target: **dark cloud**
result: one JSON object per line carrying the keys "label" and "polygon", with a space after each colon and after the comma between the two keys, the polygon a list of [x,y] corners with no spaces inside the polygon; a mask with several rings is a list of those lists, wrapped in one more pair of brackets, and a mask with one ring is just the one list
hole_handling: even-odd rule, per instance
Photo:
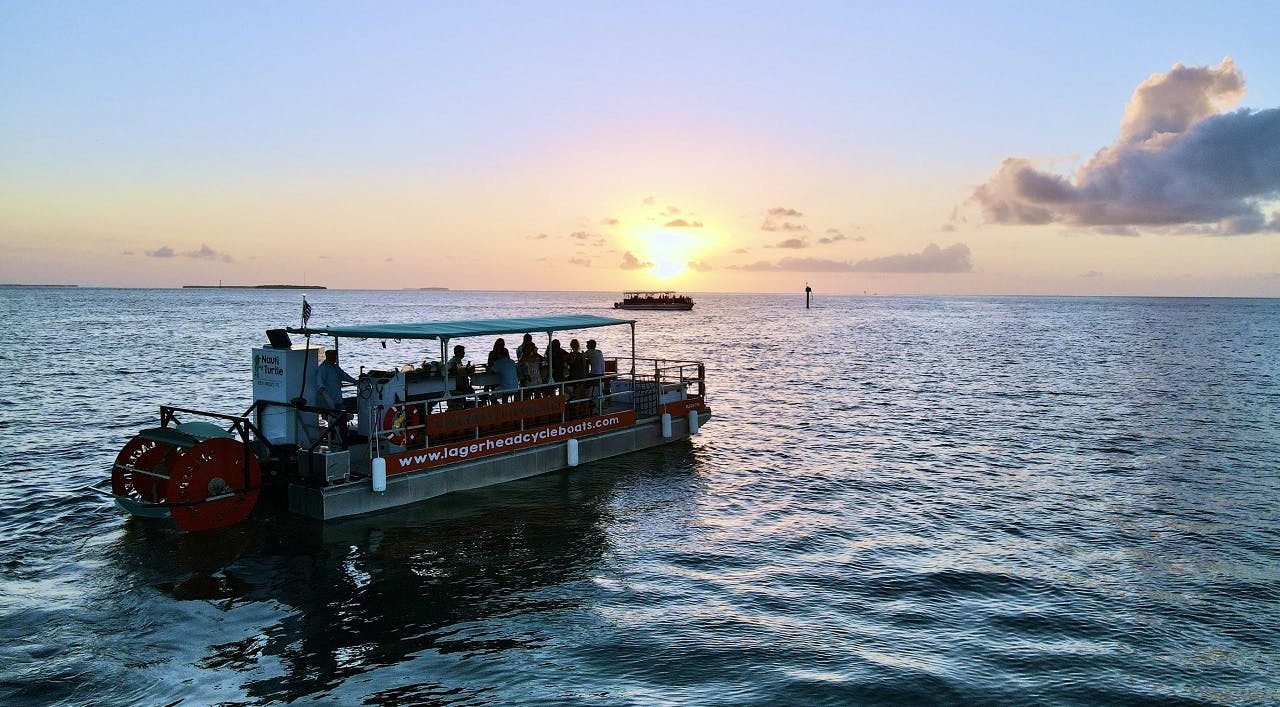
{"label": "dark cloud", "polygon": [[807,240],[803,238],[791,238],[779,242],[775,244],[764,246],[767,248],[794,249],[801,249],[808,248],[809,244]]}
{"label": "dark cloud", "polygon": [[129,250],[123,250],[125,251],[121,251],[121,255],[124,255],[129,256],[134,255],[133,251]]}
{"label": "dark cloud", "polygon": [[599,237],[595,234],[584,231],[580,231],[569,234],[569,238],[582,241],[590,240]]}
{"label": "dark cloud", "polygon": [[697,272],[706,272],[711,270],[714,268],[709,264],[702,261],[691,261],[686,264],[688,268]]}
{"label": "dark cloud", "polygon": [[535,235],[527,235],[526,238],[529,239],[540,240],[547,239],[549,236],[545,233],[539,233]]}
{"label": "dark cloud", "polygon": [[972,268],[969,248],[964,243],[957,243],[944,249],[930,242],[920,253],[898,254],[861,260],[853,265],[853,270],[859,272],[900,273],[952,273],[969,272]]}
{"label": "dark cloud", "polygon": [[170,258],[175,257],[176,253],[173,249],[167,246],[163,246],[157,249],[145,251],[145,253],[148,257],[161,258]]}
{"label": "dark cloud", "polygon": [[804,217],[803,213],[794,209],[783,207],[776,207],[770,209],[766,212],[766,216],[770,218],[787,217]]}
{"label": "dark cloud", "polygon": [[677,219],[664,224],[664,227],[669,228],[703,228],[703,223],[699,221],[687,221],[684,219]]}
{"label": "dark cloud", "polygon": [[584,267],[590,267],[592,261],[588,258],[584,258],[576,257],[572,258],[567,261],[571,264]]}
{"label": "dark cloud", "polygon": [[849,240],[849,237],[835,229],[827,229],[826,235],[818,239],[818,243],[823,244],[830,244],[842,241]]}
{"label": "dark cloud", "polygon": [[639,270],[652,268],[654,265],[652,262],[642,261],[635,257],[629,250],[624,253],[623,260],[618,267],[624,270]]}
{"label": "dark cloud", "polygon": [[600,220],[600,225],[609,226],[616,226],[621,222],[616,218],[608,217]]}
{"label": "dark cloud", "polygon": [[1223,111],[1235,105],[1244,94],[1244,79],[1229,56],[1216,67],[1188,67],[1178,64],[1168,73],[1152,75],[1134,92],[1121,123],[1120,134],[1115,143],[1097,153],[1070,178],[1039,169],[1028,159],[1007,158],[993,177],[974,191],[973,198],[990,222],[1009,224],[1064,224],[1083,227],[1112,227],[1111,233],[1131,235],[1135,228],[1171,233],[1230,235],[1280,231],[1280,216],[1265,213],[1264,206],[1280,197],[1280,109]]}

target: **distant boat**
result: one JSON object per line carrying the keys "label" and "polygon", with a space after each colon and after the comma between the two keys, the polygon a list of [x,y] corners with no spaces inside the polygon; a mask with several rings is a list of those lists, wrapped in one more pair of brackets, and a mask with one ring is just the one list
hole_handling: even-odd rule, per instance
{"label": "distant boat", "polygon": [[671,291],[630,291],[624,293],[624,299],[620,302],[614,302],[614,309],[631,310],[685,311],[691,310],[694,306],[693,300],[688,295],[679,295]]}

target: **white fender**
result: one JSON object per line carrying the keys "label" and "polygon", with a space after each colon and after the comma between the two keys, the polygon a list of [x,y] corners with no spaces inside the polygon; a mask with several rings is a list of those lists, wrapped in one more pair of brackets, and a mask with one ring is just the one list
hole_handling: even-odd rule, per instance
{"label": "white fender", "polygon": [[668,438],[672,437],[672,422],[670,413],[664,412],[661,416],[661,422],[662,438]]}
{"label": "white fender", "polygon": [[567,462],[570,467],[577,466],[579,462],[578,440],[574,439],[569,439],[567,442]]}
{"label": "white fender", "polygon": [[373,492],[381,493],[386,491],[387,480],[386,475],[386,462],[384,458],[378,457],[372,460],[371,488]]}

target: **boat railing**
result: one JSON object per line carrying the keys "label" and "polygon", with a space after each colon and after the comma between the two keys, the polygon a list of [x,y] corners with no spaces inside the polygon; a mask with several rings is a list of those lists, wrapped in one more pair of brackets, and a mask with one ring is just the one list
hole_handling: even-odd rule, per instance
{"label": "boat railing", "polygon": [[375,433],[379,444],[404,449],[426,447],[438,443],[480,438],[501,431],[523,431],[529,428],[625,410],[635,410],[639,417],[655,416],[665,398],[693,395],[705,400],[705,366],[699,361],[660,359],[636,359],[636,372],[609,372],[604,375],[507,389],[473,390],[392,405],[390,414],[383,409],[375,409]]}

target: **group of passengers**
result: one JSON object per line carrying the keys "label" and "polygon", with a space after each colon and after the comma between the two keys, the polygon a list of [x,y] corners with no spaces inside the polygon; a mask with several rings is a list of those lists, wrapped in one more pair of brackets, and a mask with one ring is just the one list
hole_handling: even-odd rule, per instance
{"label": "group of passengers", "polygon": [[[519,387],[535,387],[550,382],[564,382],[583,381],[604,375],[605,365],[603,353],[598,348],[595,340],[588,340],[585,353],[581,350],[578,339],[571,339],[568,352],[563,349],[558,339],[552,339],[546,356],[542,355],[530,334],[525,334],[513,360],[503,338],[496,339],[492,350],[488,353],[487,370],[498,374],[500,378],[499,389],[510,390]],[[594,386],[593,382],[571,385],[567,393],[573,397],[585,396]],[[450,361],[450,369],[455,370],[461,363],[462,346],[455,348],[455,356]]]}

